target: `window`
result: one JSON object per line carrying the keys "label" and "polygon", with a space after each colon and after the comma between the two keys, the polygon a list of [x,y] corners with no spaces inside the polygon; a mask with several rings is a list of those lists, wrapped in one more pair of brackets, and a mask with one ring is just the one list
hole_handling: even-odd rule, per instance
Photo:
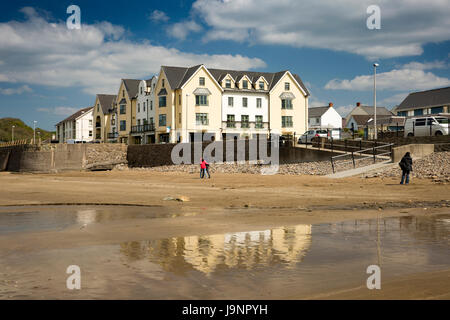
{"label": "window", "polygon": [[234,128],[235,126],[235,115],[227,115],[227,127],[230,128]]}
{"label": "window", "polygon": [[93,122],[94,121],[90,119],[89,122],[89,126],[92,126]]}
{"label": "window", "polygon": [[443,113],[443,108],[442,106],[440,107],[432,107],[431,110],[431,114],[434,114]]}
{"label": "window", "polygon": [[293,109],[292,100],[288,99],[282,99],[282,109]]}
{"label": "window", "polygon": [[179,96],[179,104],[180,106],[182,102],[181,101],[181,93]]}
{"label": "window", "polygon": [[154,118],[152,117],[150,117],[150,124],[152,124],[153,126],[154,122]]}
{"label": "window", "polygon": [[201,86],[205,86],[205,78],[204,77],[200,77],[199,80],[199,85]]}
{"label": "window", "polygon": [[282,128],[294,127],[293,126],[292,116],[282,116]]}
{"label": "window", "polygon": [[153,101],[150,101],[150,110],[153,110]]}
{"label": "window", "polygon": [[137,124],[138,126],[142,123],[140,123],[140,119],[137,120]]}
{"label": "window", "polygon": [[285,82],[285,90],[288,91],[290,90],[290,83],[289,82]]}
{"label": "window", "polygon": [[141,86],[140,91],[141,96],[143,93],[143,88]]}
{"label": "window", "polygon": [[425,126],[426,119],[422,118],[418,119],[416,119],[415,124],[415,126]]}
{"label": "window", "polygon": [[140,112],[140,103],[138,103],[138,112]]}
{"label": "window", "polygon": [[234,98],[232,97],[228,97],[228,106],[233,107],[234,103]]}
{"label": "window", "polygon": [[179,113],[179,124],[181,124],[182,120],[182,115],[183,114]]}
{"label": "window", "polygon": [[319,124],[320,120],[319,118],[315,118],[315,123],[318,124]]}
{"label": "window", "polygon": [[259,88],[260,90],[264,90],[264,81],[259,81]]}
{"label": "window", "polygon": [[255,107],[260,108],[262,107],[262,99],[261,98],[257,98],[256,100],[257,104],[258,105]]}
{"label": "window", "polygon": [[165,85],[165,79],[162,79],[162,86],[164,89]]}
{"label": "window", "polygon": [[248,98],[246,98],[244,97],[242,101],[242,103],[243,107],[247,107],[248,105]]}
{"label": "window", "polygon": [[208,104],[207,100],[207,96],[205,95],[196,95],[196,106],[207,106]]}
{"label": "window", "polygon": [[126,114],[126,105],[120,105],[120,114]]}
{"label": "window", "polygon": [[256,115],[255,118],[255,128],[263,128],[263,116],[260,115]]}
{"label": "window", "polygon": [[[146,104],[144,101],[143,106],[143,110],[145,113],[146,109]],[[147,99],[147,103],[148,105],[148,101]]]}
{"label": "window", "polygon": [[98,103],[97,105],[97,112],[99,112],[99,109],[100,105]]}
{"label": "window", "polygon": [[159,99],[159,107],[166,107],[166,96],[160,96]]}
{"label": "window", "polygon": [[123,98],[125,98],[125,91],[123,89],[122,94]]}
{"label": "window", "polygon": [[209,123],[208,118],[208,114],[206,113],[196,113],[196,125],[208,125]]}
{"label": "window", "polygon": [[93,135],[93,133],[91,129],[89,132],[89,137],[92,137]]}
{"label": "window", "polygon": [[423,109],[415,109],[414,112],[414,116],[418,116],[423,115]]}
{"label": "window", "polygon": [[165,114],[161,114],[160,116],[159,114],[159,126],[166,126],[166,116]]}
{"label": "window", "polygon": [[228,78],[225,82],[225,87],[227,88],[231,88],[231,80],[229,79]]}
{"label": "window", "polygon": [[241,115],[241,128],[249,128],[249,116],[247,115]]}
{"label": "window", "polygon": [[248,81],[247,80],[243,80],[242,83],[243,90],[244,89],[248,89]]}
{"label": "window", "polygon": [[126,120],[121,120],[120,123],[120,131],[126,131]]}

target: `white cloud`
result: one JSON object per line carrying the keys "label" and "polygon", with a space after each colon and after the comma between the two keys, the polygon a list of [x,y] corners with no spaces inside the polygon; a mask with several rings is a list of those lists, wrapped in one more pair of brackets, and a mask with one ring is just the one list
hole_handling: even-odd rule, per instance
{"label": "white cloud", "polygon": [[50,113],[55,115],[64,116],[69,116],[73,114],[79,110],[79,108],[69,107],[61,106],[59,107],[45,108],[41,108],[35,109],[39,112]]}
{"label": "white cloud", "polygon": [[342,105],[344,106],[339,106],[335,107],[336,111],[344,118],[354,109],[355,105]]}
{"label": "white cloud", "polygon": [[33,90],[28,86],[27,85],[23,85],[23,86],[16,88],[6,88],[4,89],[0,88],[0,94],[3,95],[8,95],[21,94],[27,92],[32,92]]}
{"label": "white cloud", "polygon": [[409,93],[407,92],[402,92],[381,100],[380,103],[380,105],[389,106],[394,106],[399,104],[407,97]]}
{"label": "white cloud", "polygon": [[176,38],[180,40],[184,40],[190,32],[198,32],[202,30],[202,27],[194,21],[193,20],[189,20],[187,21],[179,22],[172,25],[167,28],[167,33],[171,36]]}
{"label": "white cloud", "polygon": [[[382,0],[320,0],[310,1],[288,0],[197,0],[193,5],[193,15],[200,17],[209,28],[204,38],[206,41],[222,39],[264,44],[286,45],[298,47],[320,48],[353,53],[364,56],[370,59],[418,55],[422,55],[424,43],[445,41],[450,39],[450,7],[447,0],[398,0],[394,1]],[[381,30],[368,30],[366,24],[367,15],[366,10],[372,4],[380,5],[381,12]]]}
{"label": "white cloud", "polygon": [[235,55],[222,54],[214,55],[186,53],[176,49],[153,45],[147,42],[138,43],[127,40],[123,28],[106,22],[89,25],[82,25],[81,30],[68,30],[64,22],[51,23],[38,14],[31,8],[21,11],[27,13],[27,19],[22,22],[12,21],[0,24],[0,61],[4,62],[0,71],[0,82],[35,84],[62,87],[81,87],[83,91],[91,94],[102,93],[115,93],[122,78],[134,78],[141,79],[159,72],[160,65],[190,66],[202,63],[210,67],[240,69],[253,69],[267,66],[261,59]]}
{"label": "white cloud", "polygon": [[402,66],[403,69],[411,69],[424,70],[441,69],[445,69],[449,67],[449,65],[444,61],[436,61],[432,62],[427,62],[423,63],[417,62],[411,62]]}
{"label": "white cloud", "polygon": [[159,10],[155,10],[149,15],[149,19],[153,21],[154,22],[166,22],[170,19],[169,18],[165,12]]}
{"label": "white cloud", "polygon": [[[434,69],[437,65],[442,66],[438,63],[424,63],[412,62],[400,68],[385,72],[377,73],[377,89],[382,90],[404,91],[425,90],[434,88],[443,87],[450,85],[450,79],[444,77],[440,77],[430,72],[424,71],[427,69]],[[360,75],[350,80],[346,79],[333,79],[326,84],[325,89],[342,90],[364,91],[373,89],[373,75]]]}

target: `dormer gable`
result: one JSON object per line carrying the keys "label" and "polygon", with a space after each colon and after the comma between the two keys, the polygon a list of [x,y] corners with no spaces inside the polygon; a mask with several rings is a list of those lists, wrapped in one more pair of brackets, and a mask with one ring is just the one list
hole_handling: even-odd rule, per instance
{"label": "dormer gable", "polygon": [[267,80],[266,80],[264,76],[259,76],[255,82],[254,81],[254,86],[255,90],[262,90],[267,91],[269,88],[269,84]]}
{"label": "dormer gable", "polygon": [[239,89],[245,90],[249,90],[252,89],[252,82],[248,76],[244,74],[237,81]]}
{"label": "dormer gable", "polygon": [[233,89],[237,86],[235,84],[235,80],[230,74],[226,74],[223,78],[221,82],[222,87],[226,89]]}

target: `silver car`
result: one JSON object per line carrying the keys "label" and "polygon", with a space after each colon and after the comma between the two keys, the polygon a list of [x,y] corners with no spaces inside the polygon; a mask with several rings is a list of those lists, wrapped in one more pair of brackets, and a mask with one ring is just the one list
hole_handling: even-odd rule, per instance
{"label": "silver car", "polygon": [[312,139],[316,137],[320,137],[327,138],[329,137],[328,131],[327,130],[319,129],[317,130],[309,130],[299,137],[298,142],[300,144],[302,144],[311,143]]}

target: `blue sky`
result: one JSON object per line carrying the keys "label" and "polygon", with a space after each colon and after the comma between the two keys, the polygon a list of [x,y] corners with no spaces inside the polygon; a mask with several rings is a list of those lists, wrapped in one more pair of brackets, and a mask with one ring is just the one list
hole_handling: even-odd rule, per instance
{"label": "blue sky", "polygon": [[[310,106],[320,106],[332,102],[343,116],[358,102],[372,105],[372,62],[379,61],[377,102],[390,108],[400,102],[409,92],[449,86],[450,8],[447,1],[433,0],[421,3],[410,0],[343,0],[338,2],[331,0],[301,1],[238,0],[152,1],[17,1],[3,3],[0,15],[0,117],[19,117],[29,124],[36,120],[41,128],[53,130],[55,124],[75,110],[94,104],[96,93],[116,93],[121,78],[147,78],[158,72],[160,65],[188,66],[203,63],[207,66],[243,70],[278,71],[288,69],[300,76],[311,91]],[[81,30],[68,30],[65,23],[68,16],[66,9],[73,3],[81,8]],[[380,8],[381,26],[380,30],[369,30],[366,25],[368,5],[377,4]]]}

